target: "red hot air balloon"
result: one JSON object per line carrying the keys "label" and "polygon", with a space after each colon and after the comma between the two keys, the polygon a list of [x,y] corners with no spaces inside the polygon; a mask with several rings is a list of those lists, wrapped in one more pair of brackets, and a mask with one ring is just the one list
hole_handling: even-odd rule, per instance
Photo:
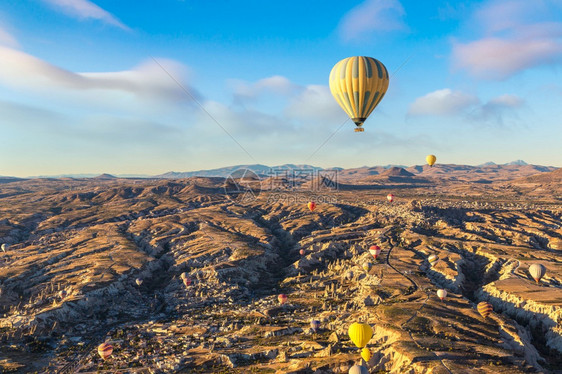
{"label": "red hot air balloon", "polygon": [[394,200],[394,195],[392,194],[388,194],[387,196],[387,200],[392,203]]}
{"label": "red hot air balloon", "polygon": [[377,258],[381,251],[381,249],[380,247],[376,245],[372,245],[369,249],[369,251],[374,258],[374,259],[378,259]]}
{"label": "red hot air balloon", "polygon": [[113,350],[113,346],[108,343],[106,343],[104,342],[98,346],[98,353],[103,360],[106,360],[112,354]]}
{"label": "red hot air balloon", "polygon": [[190,278],[188,277],[184,277],[186,278],[182,278],[182,280],[184,284],[186,287],[190,286],[192,282]]}
{"label": "red hot air balloon", "polygon": [[279,294],[278,296],[278,300],[281,305],[285,304],[287,302],[288,298],[286,294]]}
{"label": "red hot air balloon", "polygon": [[307,206],[308,206],[309,210],[312,212],[314,211],[316,207],[316,203],[314,201],[310,201],[312,202],[309,202]]}
{"label": "red hot air balloon", "polygon": [[304,256],[306,253],[304,249],[301,249],[299,252],[301,256]]}

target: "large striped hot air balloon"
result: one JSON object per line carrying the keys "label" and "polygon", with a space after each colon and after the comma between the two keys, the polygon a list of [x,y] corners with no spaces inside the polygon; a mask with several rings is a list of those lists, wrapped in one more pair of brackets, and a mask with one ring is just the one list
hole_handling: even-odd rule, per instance
{"label": "large striped hot air balloon", "polygon": [[370,254],[376,259],[374,260],[376,260],[381,251],[381,248],[377,245],[372,245],[369,249]]}
{"label": "large striped hot air balloon", "polygon": [[387,199],[391,204],[394,200],[394,195],[392,194],[388,194],[387,197]]}
{"label": "large striped hot air balloon", "polygon": [[351,324],[348,330],[348,333],[351,340],[358,348],[364,348],[371,338],[373,334],[373,330],[372,330],[371,326],[365,323],[356,322]]}
{"label": "large striped hot air balloon", "polygon": [[447,291],[444,289],[441,289],[437,290],[437,295],[440,299],[442,302],[444,299],[447,295]]}
{"label": "large striped hot air balloon", "polygon": [[332,94],[340,106],[344,110],[357,126],[355,131],[360,132],[364,131],[362,126],[365,121],[384,96],[388,88],[389,82],[389,75],[385,66],[379,61],[373,58],[364,56],[354,56],[339,61],[333,68],[330,74],[329,83],[330,89]]}
{"label": "large striped hot air balloon", "polygon": [[286,294],[279,294],[278,296],[278,300],[281,305],[285,304],[287,302],[288,298]]}
{"label": "large striped hot air balloon", "polygon": [[485,301],[481,301],[477,306],[477,309],[479,313],[480,313],[482,317],[486,318],[490,315],[493,310],[493,306],[489,303]]}
{"label": "large striped hot air balloon", "polygon": [[310,211],[312,212],[314,211],[316,207],[316,203],[313,201],[309,201],[307,205]]}
{"label": "large striped hot air balloon", "polygon": [[98,353],[102,359],[106,360],[112,354],[113,350],[113,346],[108,343],[106,343],[104,342],[98,346]]}
{"label": "large striped hot air balloon", "polygon": [[360,365],[355,365],[351,367],[348,373],[349,374],[369,374],[369,371],[367,367]]}
{"label": "large striped hot air balloon", "polygon": [[437,255],[433,254],[428,257],[428,261],[432,267],[439,261],[439,257]]}
{"label": "large striped hot air balloon", "polygon": [[546,272],[546,268],[544,265],[540,264],[533,264],[529,266],[529,272],[536,282],[538,284],[543,276],[544,276]]}
{"label": "large striped hot air balloon", "polygon": [[434,155],[428,155],[426,158],[426,160],[427,164],[431,167],[435,164],[436,160],[436,156]]}

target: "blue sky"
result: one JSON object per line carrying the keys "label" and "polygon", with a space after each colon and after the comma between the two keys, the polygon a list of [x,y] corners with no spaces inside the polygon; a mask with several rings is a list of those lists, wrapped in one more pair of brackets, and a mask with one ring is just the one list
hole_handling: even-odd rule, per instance
{"label": "blue sky", "polygon": [[[184,171],[253,163],[269,164],[306,163],[325,167],[423,163],[426,154],[434,152],[442,163],[475,164],[491,161],[502,163],[520,159],[536,164],[562,166],[562,0],[411,1],[407,0],[327,1],[164,1],[54,0],[4,0],[0,4],[0,175],[22,176],[73,173],[156,174],[172,170]],[[384,63],[392,75],[387,95],[365,124],[365,133],[355,133],[350,120],[317,150],[348,118],[328,92],[328,74],[336,61],[354,55],[373,56]]]}

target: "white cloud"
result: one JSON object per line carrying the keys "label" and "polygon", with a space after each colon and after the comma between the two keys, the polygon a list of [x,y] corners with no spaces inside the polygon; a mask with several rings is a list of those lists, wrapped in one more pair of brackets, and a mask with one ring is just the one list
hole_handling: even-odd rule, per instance
{"label": "white cloud", "polygon": [[[131,94],[135,97],[161,101],[166,100],[179,101],[187,98],[181,88],[153,60],[149,60],[129,70],[113,72],[76,73],[51,64],[24,52],[0,46],[0,82],[19,89],[53,93],[57,90],[63,92],[89,91],[102,90]],[[166,70],[195,96],[200,97],[198,93],[186,84],[187,68],[176,61],[162,59],[158,61]]]}
{"label": "white cloud", "polygon": [[14,48],[19,47],[19,43],[17,42],[16,38],[3,28],[0,25],[0,46],[4,45],[5,46]]}
{"label": "white cloud", "polygon": [[407,27],[403,20],[405,13],[404,9],[398,0],[367,0],[347,12],[342,19],[339,26],[339,34],[344,41],[361,40],[365,38],[365,36],[377,31],[395,31],[406,30]]}
{"label": "white cloud", "polygon": [[339,118],[345,119],[347,116],[334,99],[330,91],[328,86],[318,85],[308,85],[302,89],[299,94],[291,99],[288,105],[285,109],[285,115],[289,118],[306,121],[313,120],[325,121],[332,120]]}
{"label": "white cloud", "polygon": [[300,88],[285,77],[281,76],[273,76],[262,79],[254,83],[250,83],[241,81],[234,81],[234,95],[240,98],[254,99],[260,95],[267,93],[272,93],[280,95],[287,95]]}
{"label": "white cloud", "polygon": [[460,91],[454,91],[448,88],[439,90],[429,93],[422,97],[416,99],[411,105],[408,114],[413,115],[432,115],[443,116],[460,114],[468,108],[478,103],[479,101],[477,97]]}
{"label": "white cloud", "polygon": [[487,2],[485,6],[476,12],[474,22],[485,34],[481,39],[467,42],[453,41],[452,61],[455,68],[466,70],[472,75],[479,78],[501,80],[506,79],[524,70],[548,64],[562,62],[562,24],[556,16],[562,9],[562,2],[551,0],[539,0],[531,2],[522,0],[496,0]]}
{"label": "white cloud", "polygon": [[65,13],[70,16],[76,17],[80,19],[94,19],[99,20],[126,30],[131,30],[113,15],[90,1],[86,0],[42,0],[60,9]]}
{"label": "white cloud", "polygon": [[525,101],[516,95],[506,94],[491,99],[484,103],[476,96],[459,91],[454,91],[450,89],[442,89],[430,93],[415,100],[411,105],[408,114],[415,116],[459,116],[469,121],[490,122],[503,125],[505,115],[506,116],[516,117],[516,110],[524,106]]}

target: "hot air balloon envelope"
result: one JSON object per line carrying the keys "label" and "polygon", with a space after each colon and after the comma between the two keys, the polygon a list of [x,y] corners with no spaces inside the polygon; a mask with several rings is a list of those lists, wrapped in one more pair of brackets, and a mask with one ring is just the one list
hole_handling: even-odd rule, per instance
{"label": "hot air balloon envelope", "polygon": [[311,212],[315,210],[316,206],[316,203],[312,201],[307,204],[308,207]]}
{"label": "hot air balloon envelope", "polygon": [[493,310],[493,306],[489,303],[485,301],[481,301],[477,306],[477,309],[479,313],[480,313],[482,317],[486,318],[490,315]]}
{"label": "hot air balloon envelope", "polygon": [[356,346],[360,348],[364,348],[371,338],[373,334],[373,330],[369,324],[356,322],[351,324],[348,330],[348,333],[351,340]]}
{"label": "hot air balloon envelope", "polygon": [[364,130],[361,126],[374,109],[380,102],[384,96],[388,88],[389,82],[389,76],[386,67],[379,61],[373,58],[364,56],[354,56],[339,61],[333,68],[330,74],[329,83],[330,89],[332,94],[340,106],[348,115],[353,120],[357,127],[355,131],[359,132]]}
{"label": "hot air balloon envelope", "polygon": [[533,278],[536,282],[538,284],[543,276],[544,276],[546,272],[546,268],[544,265],[540,264],[533,264],[529,266],[529,272]]}
{"label": "hot air balloon envelope", "polygon": [[367,367],[360,365],[355,365],[351,367],[348,373],[351,374],[369,374],[369,371]]}
{"label": "hot air balloon envelope", "polygon": [[98,352],[101,358],[105,360],[112,354],[113,350],[113,346],[107,343],[102,343],[102,344],[98,346]]}
{"label": "hot air balloon envelope", "polygon": [[427,164],[431,167],[435,164],[436,160],[436,156],[434,155],[428,155],[426,158],[426,160]]}

